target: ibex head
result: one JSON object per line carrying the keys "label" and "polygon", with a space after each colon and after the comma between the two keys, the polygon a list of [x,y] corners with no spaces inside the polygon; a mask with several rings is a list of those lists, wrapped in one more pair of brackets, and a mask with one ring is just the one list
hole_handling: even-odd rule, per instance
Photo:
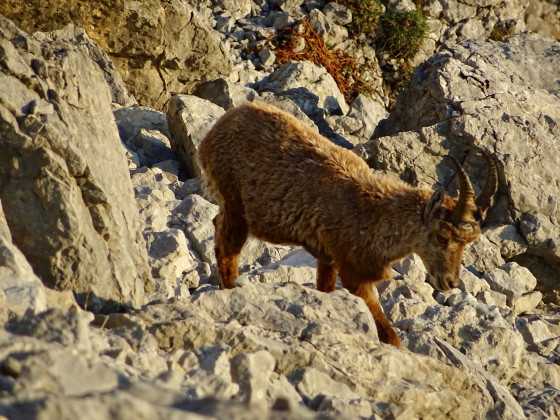
{"label": "ibex head", "polygon": [[475,196],[473,188],[465,171],[459,163],[452,157],[459,179],[459,196],[456,202],[452,199],[444,195],[443,189],[436,190],[427,202],[424,212],[424,223],[427,230],[424,246],[418,252],[429,274],[429,283],[438,290],[445,291],[458,286],[462,253],[466,245],[476,239],[480,234],[480,223],[491,204],[492,198],[497,189],[497,175],[496,168],[490,157],[484,154],[487,165],[487,172],[485,184],[479,195]]}

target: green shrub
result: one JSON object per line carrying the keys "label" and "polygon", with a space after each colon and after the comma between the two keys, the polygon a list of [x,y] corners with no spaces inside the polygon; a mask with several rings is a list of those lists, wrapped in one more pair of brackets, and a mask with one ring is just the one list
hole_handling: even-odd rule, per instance
{"label": "green shrub", "polygon": [[496,24],[490,34],[489,37],[491,40],[501,42],[515,33],[515,20],[509,20],[507,21],[501,21]]}
{"label": "green shrub", "polygon": [[352,21],[348,26],[350,30],[354,35],[363,34],[373,34],[381,14],[381,0],[337,0],[337,2],[347,7],[352,13]]}
{"label": "green shrub", "polygon": [[427,31],[427,25],[421,10],[408,11],[393,13],[385,13],[379,18],[379,23],[383,32],[382,38],[383,40],[382,49],[395,58],[402,58],[407,59],[412,57],[418,52],[421,42]]}

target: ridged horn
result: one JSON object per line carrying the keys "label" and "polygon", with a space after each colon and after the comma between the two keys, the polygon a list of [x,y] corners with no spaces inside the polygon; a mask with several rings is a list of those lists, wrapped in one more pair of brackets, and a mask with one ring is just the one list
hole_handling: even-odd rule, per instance
{"label": "ridged horn", "polygon": [[456,225],[459,225],[463,223],[475,222],[475,214],[479,211],[475,202],[475,193],[468,177],[464,169],[453,156],[449,156],[452,160],[457,170],[457,174],[459,178],[459,197],[456,205],[450,216],[451,222]]}
{"label": "ridged horn", "polygon": [[487,167],[487,171],[485,183],[484,187],[476,198],[475,203],[478,209],[477,212],[477,219],[479,220],[483,219],[485,214],[487,210],[491,205],[492,199],[497,190],[497,170],[495,165],[490,156],[485,152],[483,152]]}

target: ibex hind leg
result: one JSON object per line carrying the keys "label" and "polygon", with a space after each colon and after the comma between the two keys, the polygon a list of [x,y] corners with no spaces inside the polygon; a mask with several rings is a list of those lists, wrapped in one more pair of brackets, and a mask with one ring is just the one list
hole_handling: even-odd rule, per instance
{"label": "ibex hind leg", "polygon": [[317,290],[324,292],[331,292],[335,290],[336,279],[337,273],[337,268],[318,259],[317,262],[317,269],[318,273],[317,280]]}
{"label": "ibex hind leg", "polygon": [[238,276],[238,259],[242,248],[248,237],[248,226],[241,211],[233,211],[221,206],[218,215],[214,218],[215,232],[215,253],[220,281],[221,283],[221,288],[231,288],[235,280]]}
{"label": "ibex hind leg", "polygon": [[344,272],[341,272],[341,279],[343,286],[347,288],[351,293],[363,299],[368,307],[373,316],[377,328],[379,339],[384,343],[390,344],[397,347],[401,347],[401,340],[389,323],[378,300],[372,292],[373,282],[364,282],[356,283],[355,280],[346,276]]}

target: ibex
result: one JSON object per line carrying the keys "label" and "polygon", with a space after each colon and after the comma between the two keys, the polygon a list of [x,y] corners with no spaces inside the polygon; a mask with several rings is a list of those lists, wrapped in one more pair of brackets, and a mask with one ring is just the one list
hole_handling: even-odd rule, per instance
{"label": "ibex", "polygon": [[362,159],[350,151],[334,144],[291,115],[267,104],[254,102],[227,111],[209,132],[200,145],[198,158],[205,174],[205,188],[218,200],[219,212],[215,219],[215,255],[222,288],[231,288],[238,275],[238,256],[249,234],[271,243],[300,245],[317,259],[317,289],[326,292],[334,291],[337,272],[344,287],[365,301],[374,318],[381,341],[400,347],[400,339],[390,325],[371,287],[378,281],[391,278],[390,264],[412,253],[420,255],[430,276],[430,283],[438,290],[445,291],[458,285],[462,249],[481,234],[479,224],[490,204],[497,187],[496,168],[488,157],[486,184],[477,198],[463,168],[454,160],[459,179],[459,196],[457,200],[445,195],[443,190],[417,189],[401,181],[373,173]]}

